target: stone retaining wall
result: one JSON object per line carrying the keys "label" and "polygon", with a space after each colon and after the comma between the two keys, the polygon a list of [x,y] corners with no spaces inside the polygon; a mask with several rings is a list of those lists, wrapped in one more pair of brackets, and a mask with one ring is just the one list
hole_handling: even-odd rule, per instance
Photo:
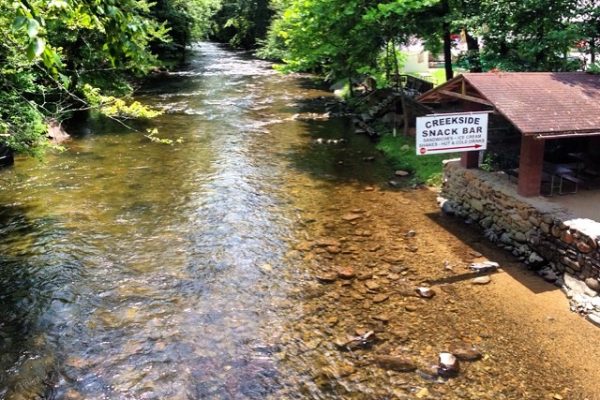
{"label": "stone retaining wall", "polygon": [[521,260],[536,269],[545,279],[565,288],[566,294],[572,298],[581,295],[586,298],[576,298],[572,305],[578,311],[586,313],[593,312],[596,304],[600,313],[600,298],[596,295],[600,288],[600,223],[587,219],[576,218],[565,210],[540,198],[527,198],[519,196],[516,192],[516,184],[509,182],[506,175],[478,170],[462,168],[457,161],[445,162],[442,195],[443,209],[481,227],[486,238],[511,252]]}

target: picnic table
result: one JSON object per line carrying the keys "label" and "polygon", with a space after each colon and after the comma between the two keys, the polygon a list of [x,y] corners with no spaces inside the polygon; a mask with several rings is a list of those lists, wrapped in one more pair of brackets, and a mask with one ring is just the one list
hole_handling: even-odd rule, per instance
{"label": "picnic table", "polygon": [[[583,179],[579,175],[579,167],[578,163],[559,163],[543,162],[543,172],[549,175],[550,191],[549,196],[554,196],[556,189],[559,195],[577,193],[579,186],[585,183]],[[572,191],[565,191],[565,183],[569,183],[572,188]]]}

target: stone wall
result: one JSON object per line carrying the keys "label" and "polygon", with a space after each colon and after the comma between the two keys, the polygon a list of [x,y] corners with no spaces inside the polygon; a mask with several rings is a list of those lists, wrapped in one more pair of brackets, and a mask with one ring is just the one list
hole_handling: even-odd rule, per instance
{"label": "stone wall", "polygon": [[563,288],[572,301],[572,308],[576,311],[588,313],[596,311],[600,314],[600,298],[597,294],[600,289],[600,223],[587,219],[577,218],[565,210],[540,198],[527,198],[517,195],[515,182],[509,182],[506,175],[471,169],[464,169],[455,161],[445,162],[444,173],[444,180],[441,197],[442,209],[465,219],[468,223],[479,224],[485,237],[512,253],[522,261],[538,271],[541,276]]}

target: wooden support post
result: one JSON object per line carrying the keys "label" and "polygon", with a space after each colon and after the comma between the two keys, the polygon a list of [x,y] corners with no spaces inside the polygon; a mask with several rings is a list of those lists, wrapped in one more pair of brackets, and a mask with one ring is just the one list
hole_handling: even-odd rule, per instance
{"label": "wooden support post", "polygon": [[544,153],[544,140],[536,139],[531,136],[522,136],[521,145],[519,165],[518,194],[527,197],[540,196]]}
{"label": "wooden support post", "polygon": [[468,152],[463,152],[461,156],[461,160],[460,163],[463,168],[471,169],[475,169],[479,167],[479,151],[472,151]]}

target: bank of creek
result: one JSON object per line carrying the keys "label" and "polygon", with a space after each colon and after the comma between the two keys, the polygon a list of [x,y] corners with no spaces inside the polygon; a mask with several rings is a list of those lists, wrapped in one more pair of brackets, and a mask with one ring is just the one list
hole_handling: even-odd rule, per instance
{"label": "bank of creek", "polygon": [[[365,136],[355,135],[347,119],[307,120],[292,117],[296,114],[324,111],[324,95],[307,77],[277,75],[268,64],[209,44],[197,45],[189,69],[155,79],[139,96],[144,103],[162,108],[166,113],[151,123],[165,137],[182,138],[184,143],[166,147],[108,122],[85,125],[62,154],[47,156],[44,162],[20,158],[14,168],[1,172],[0,301],[0,399],[19,399],[573,399],[600,399],[600,330],[568,311],[567,301],[559,290],[526,271],[513,259],[483,241],[478,231],[438,212],[433,190],[392,188],[386,183],[394,172]],[[460,362],[460,370],[455,377],[439,378],[431,367],[438,363],[438,353],[452,349],[480,359]],[[472,285],[468,263],[488,257],[503,266],[488,285]],[[430,285],[437,295],[430,299],[416,296],[415,288]],[[401,364],[381,356],[402,356]]]}

